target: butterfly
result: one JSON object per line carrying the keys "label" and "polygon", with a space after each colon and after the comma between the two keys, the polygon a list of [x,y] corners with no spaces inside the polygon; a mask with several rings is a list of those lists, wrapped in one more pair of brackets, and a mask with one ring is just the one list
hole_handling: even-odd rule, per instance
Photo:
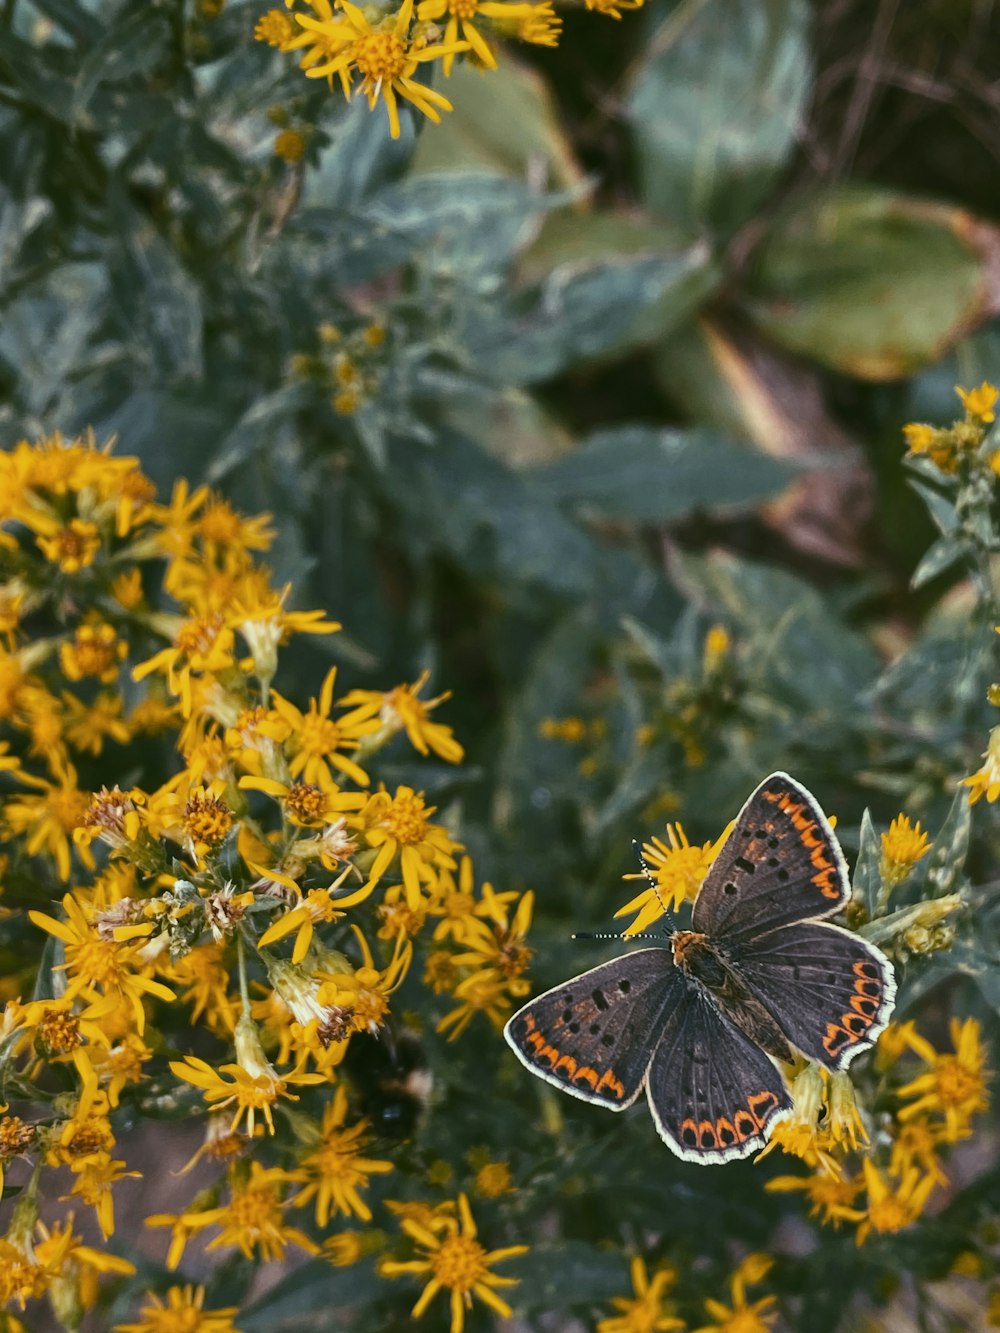
{"label": "butterfly", "polygon": [[763,1147],[776,1124],[791,1113],[792,1100],[774,1060],[790,1063],[799,1053],[833,1071],[844,1069],[855,1056],[871,1047],[891,1017],[896,991],[892,966],[880,950],[859,936],[824,919],[846,906],[850,893],[846,862],[831,826],[812,794],[781,771],[763,780],[746,802],[697,894],[690,928],[667,935],[667,946],[637,950],[596,967],[534,998],[509,1019],[504,1034],[517,1056],[534,1073],[572,1095],[619,1112],[634,1104],[644,1086],[656,1129],[669,1148],[684,1160],[710,1165],[746,1157]]}

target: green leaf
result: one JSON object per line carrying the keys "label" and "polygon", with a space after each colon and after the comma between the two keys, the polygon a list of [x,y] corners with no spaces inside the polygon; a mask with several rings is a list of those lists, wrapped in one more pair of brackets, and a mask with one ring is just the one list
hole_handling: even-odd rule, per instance
{"label": "green leaf", "polygon": [[467,335],[472,353],[495,380],[523,386],[549,379],[571,365],[623,353],[655,340],[694,313],[716,287],[720,277],[706,246],[698,244],[683,252],[648,255],[583,265],[561,265],[535,288],[517,295],[510,301],[484,306]]}
{"label": "green leaf", "polygon": [[[284,1328],[297,1329],[329,1328],[329,1316],[332,1309],[341,1311],[354,1306],[370,1307],[380,1297],[389,1294],[384,1279],[377,1277],[372,1261],[362,1261],[347,1267],[337,1268],[322,1260],[316,1259],[307,1262],[273,1285],[263,1296],[239,1311],[239,1326],[243,1333],[270,1333]],[[309,1319],[310,1314],[318,1317],[315,1321]]]}
{"label": "green leaf", "polygon": [[940,357],[952,343],[980,322],[987,312],[987,283],[991,252],[997,252],[997,234],[958,209],[868,187],[837,188],[793,208],[773,229],[756,255],[744,301],[753,319],[778,345],[859,378],[877,381],[899,378]]}
{"label": "green leaf", "polygon": [[869,920],[875,918],[878,893],[881,886],[879,867],[881,856],[881,841],[871,818],[870,811],[866,808],[863,814],[860,827],[859,847],[852,884],[852,899],[863,906]]}
{"label": "green leaf", "polygon": [[419,137],[412,165],[413,174],[443,170],[483,168],[522,179],[530,172],[563,187],[578,187],[584,179],[548,86],[535,70],[521,64],[506,49],[499,69],[485,72],[469,63],[458,64],[441,88],[455,107],[453,112],[444,116],[441,125]]}
{"label": "green leaf", "polygon": [[968,797],[968,790],[963,787],[956,792],[949,812],[934,841],[933,846],[926,860],[926,881],[933,891],[929,896],[939,897],[954,891],[957,881],[963,870],[968,851],[971,826],[971,807]]}
{"label": "green leaf", "polygon": [[660,27],[634,81],[628,103],[636,146],[644,202],[652,209],[694,230],[706,226],[728,232],[744,222],[767,196],[793,149],[811,87],[811,70],[807,41],[808,7],[803,0],[686,0]]}
{"label": "green leaf", "polygon": [[663,430],[635,426],[597,432],[568,457],[531,475],[539,492],[554,501],[579,503],[600,514],[643,522],[664,522],[695,509],[745,508],[780,491],[798,472],[793,466],[734,443],[707,429]]}
{"label": "green leaf", "polygon": [[962,559],[969,555],[970,551],[969,545],[964,539],[946,535],[933,543],[921,560],[911,579],[911,587],[916,588],[921,587]]}
{"label": "green leaf", "polygon": [[100,41],[94,45],[80,64],[75,80],[70,115],[74,121],[80,121],[98,87],[105,82],[119,82],[137,74],[150,72],[155,66],[171,33],[163,18],[149,13],[146,7],[120,22],[112,22]]}

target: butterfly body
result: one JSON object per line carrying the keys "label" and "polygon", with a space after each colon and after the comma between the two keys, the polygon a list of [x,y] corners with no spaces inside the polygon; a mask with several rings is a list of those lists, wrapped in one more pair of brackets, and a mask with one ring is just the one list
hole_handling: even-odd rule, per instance
{"label": "butterfly body", "polygon": [[773,1060],[792,1061],[797,1051],[835,1071],[871,1045],[891,1015],[896,988],[890,963],[874,946],[824,919],[843,906],[849,897],[846,864],[831,827],[813,797],[789,776],[778,772],[762,782],[744,806],[694,902],[691,927],[665,937],[665,947],[637,950],[597,967],[533,999],[509,1020],[504,1034],[520,1059],[532,1072],[577,1097],[619,1111],[633,1104],[644,1087],[657,1131],[677,1156],[702,1163],[720,1163],[750,1155],[762,1147],[775,1124],[792,1110],[791,1097]]}

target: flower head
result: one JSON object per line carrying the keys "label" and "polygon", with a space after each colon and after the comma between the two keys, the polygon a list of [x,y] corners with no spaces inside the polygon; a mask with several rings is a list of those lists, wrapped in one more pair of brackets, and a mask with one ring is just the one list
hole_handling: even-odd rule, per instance
{"label": "flower head", "polygon": [[676,1280],[676,1271],[669,1265],[659,1265],[650,1280],[645,1261],[637,1255],[631,1261],[630,1272],[634,1293],[633,1298],[613,1297],[610,1303],[619,1311],[617,1315],[598,1320],[596,1333],[664,1333],[685,1327],[684,1322],[667,1311],[664,1301],[665,1294]]}
{"label": "flower head", "polygon": [[302,1158],[296,1175],[306,1183],[294,1200],[297,1206],[304,1206],[315,1199],[316,1219],[318,1227],[326,1227],[331,1217],[339,1214],[354,1215],[366,1222],[371,1220],[371,1211],[359,1192],[368,1187],[370,1175],[391,1172],[392,1162],[367,1158],[362,1151],[369,1137],[368,1121],[362,1120],[350,1126],[345,1125],[348,1109],[347,1094],[343,1085],[338,1085],[333,1099],[324,1110],[319,1144]]}
{"label": "flower head", "polygon": [[141,1322],[115,1325],[115,1333],[239,1333],[232,1322],[238,1311],[238,1307],[232,1307],[204,1310],[205,1287],[183,1286],[170,1286],[165,1295],[165,1300],[153,1293],[148,1294],[147,1303],[141,1310]]}
{"label": "flower head", "polygon": [[641,879],[654,881],[650,886],[614,914],[618,917],[638,912],[624,932],[626,937],[642,932],[663,916],[666,910],[675,910],[685,901],[695,898],[720,848],[725,835],[715,843],[706,843],[699,847],[690,844],[681,825],[667,823],[666,828],[667,842],[654,836],[642,849],[644,872],[626,875],[625,879]]}
{"label": "flower head", "polygon": [[438,1292],[446,1289],[450,1294],[451,1316],[451,1333],[463,1333],[465,1309],[471,1308],[473,1294],[500,1316],[510,1317],[511,1307],[497,1295],[497,1288],[513,1286],[517,1280],[498,1276],[490,1271],[496,1263],[527,1253],[528,1247],[520,1244],[488,1252],[478,1241],[476,1227],[466,1195],[458,1196],[458,1220],[451,1223],[443,1233],[431,1229],[413,1217],[403,1217],[402,1226],[421,1251],[421,1258],[405,1262],[383,1261],[378,1271],[387,1276],[410,1274],[427,1276],[428,1281],[412,1312],[413,1317],[420,1317]]}

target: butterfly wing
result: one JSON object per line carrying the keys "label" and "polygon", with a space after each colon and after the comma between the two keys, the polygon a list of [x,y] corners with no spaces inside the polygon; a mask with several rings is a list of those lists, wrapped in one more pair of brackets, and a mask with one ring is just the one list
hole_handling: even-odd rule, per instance
{"label": "butterfly wing", "polygon": [[508,1021],[503,1033],[520,1060],[537,1075],[572,1095],[617,1111],[632,1105],[641,1088],[664,1017],[682,996],[686,985],[675,967],[670,949],[652,948],[626,953],[532,999]]}
{"label": "butterfly wing", "polygon": [[693,930],[710,935],[718,944],[753,937],[784,924],[830,915],[845,904],[850,894],[846,862],[829,822],[810,793],[786,774],[778,772],[763,781],[745,803],[730,834],[709,871],[696,900],[693,912]]}
{"label": "butterfly wing", "polygon": [[774,1124],[788,1114],[793,1104],[780,1074],[771,1060],[725,1017],[695,983],[688,983],[683,1000],[671,1010],[647,1075],[647,1093],[652,1115],[660,1136],[678,1157],[703,1164],[720,1164],[750,1155],[763,1147]]}
{"label": "butterfly wing", "polygon": [[892,966],[880,950],[855,934],[831,924],[806,922],[785,926],[754,939],[745,939],[731,953],[731,961],[751,993],[767,1008],[790,1041],[807,1056],[832,1069],[844,1069],[855,1056],[872,1045],[887,1024],[893,1009],[896,989]]}

